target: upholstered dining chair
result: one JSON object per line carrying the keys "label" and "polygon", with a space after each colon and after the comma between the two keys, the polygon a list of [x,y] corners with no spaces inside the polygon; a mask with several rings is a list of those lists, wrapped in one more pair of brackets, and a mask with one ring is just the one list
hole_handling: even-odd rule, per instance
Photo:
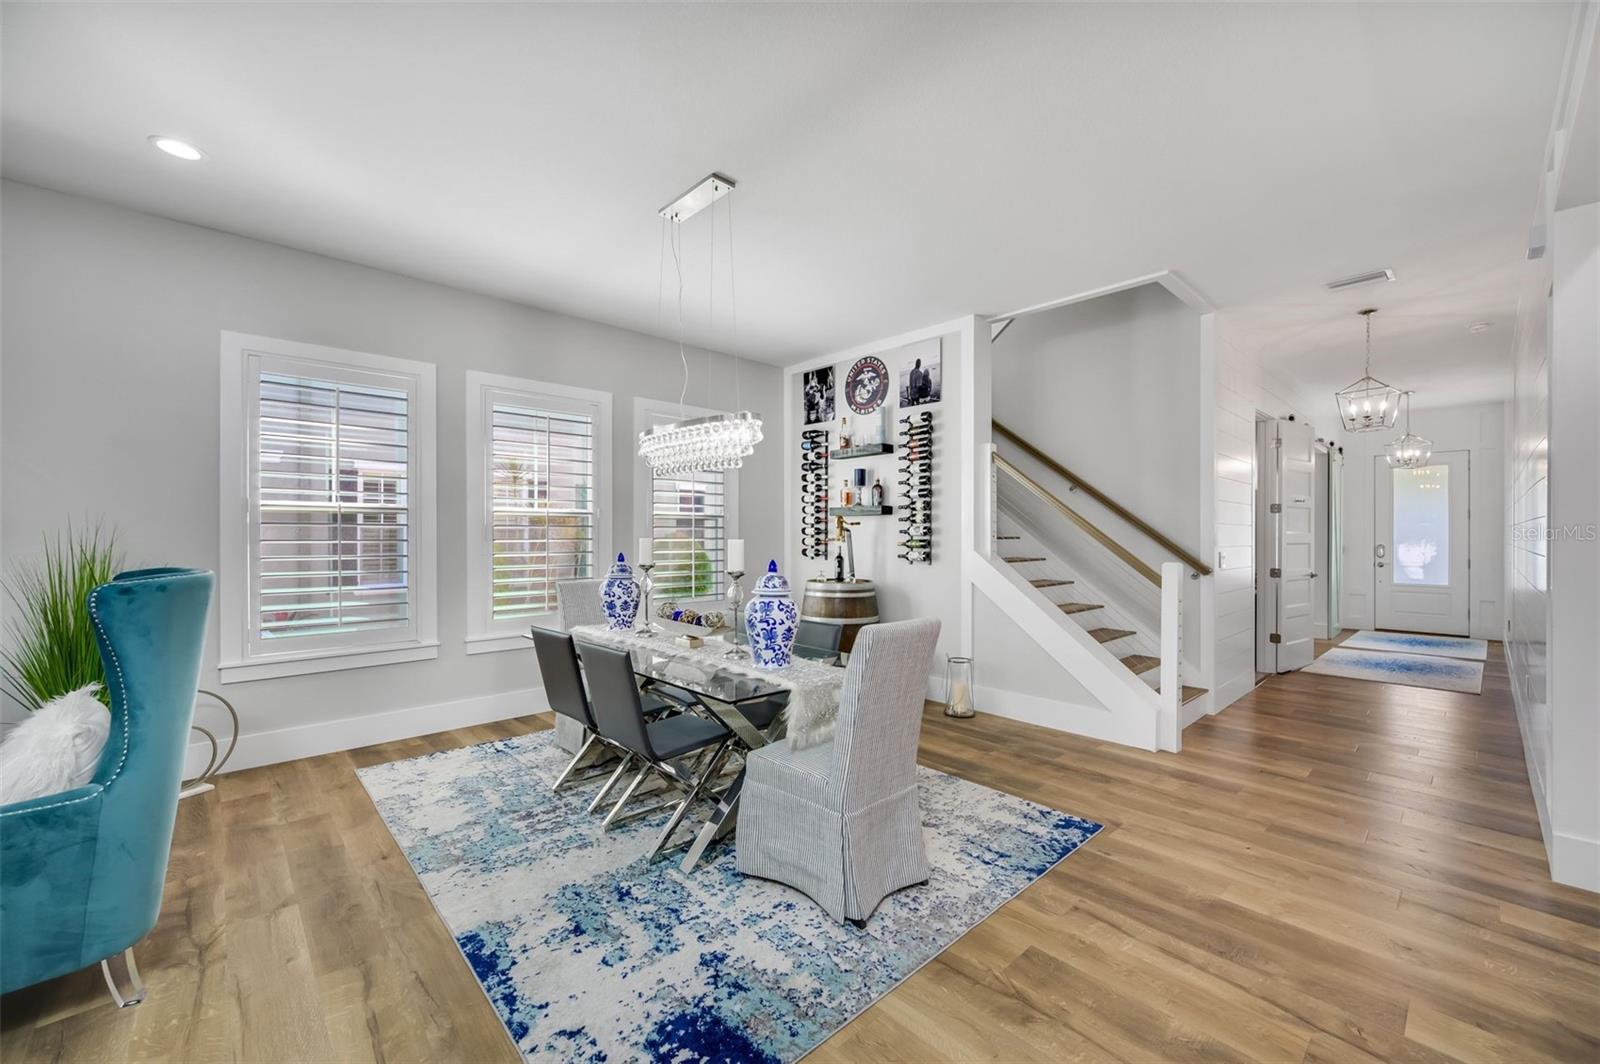
{"label": "upholstered dining chair", "polygon": [[788,739],[754,750],[747,758],[736,842],[736,862],[740,873],[780,881],[806,893],[834,919],[862,925],[886,895],[929,878],[917,788],[916,757],[929,670],[941,624],[935,619],[923,619],[870,625],[861,630],[846,671],[834,736],[830,742],[796,751]]}
{"label": "upholstered dining chair", "polygon": [[[647,856],[652,861],[664,851],[692,804],[718,774],[735,736],[722,722],[690,713],[649,720],[643,711],[629,653],[590,643],[578,644],[590,692],[592,709],[599,734],[630,751],[640,768],[605,821],[602,831],[621,821],[674,805],[673,813]],[[624,817],[621,813],[645,779],[653,774],[683,796],[675,804],[669,801]]]}
{"label": "upholstered dining chair", "polygon": [[85,786],[0,807],[0,990],[5,993],[100,963],[114,1001],[120,1006],[137,1005],[145,996],[131,947],[154,927],[159,913],[200,668],[213,575],[208,571],[168,568],[125,572],[90,592],[88,602],[111,701],[109,735],[93,780]]}
{"label": "upholstered dining chair", "polygon": [[[560,628],[570,632],[573,627],[581,625],[603,624],[607,622],[601,600],[600,589],[603,581],[599,579],[571,579],[556,583],[557,611]],[[572,753],[577,753],[584,744],[587,730],[577,720],[558,711],[555,720],[555,742],[558,747]]]}
{"label": "upholstered dining chair", "polygon": [[[558,720],[569,719],[577,723],[586,735],[577,752],[552,786],[552,790],[559,791],[569,784],[594,778],[599,772],[577,775],[578,768],[597,746],[608,748],[610,752],[626,758],[627,750],[602,736],[597,729],[582,675],[575,642],[569,633],[533,626],[531,631],[546,696]],[[647,717],[653,719],[663,714],[680,711],[685,707],[674,701],[651,694],[640,695],[641,708]],[[610,779],[591,802],[589,811],[595,811],[627,765],[619,765]]]}

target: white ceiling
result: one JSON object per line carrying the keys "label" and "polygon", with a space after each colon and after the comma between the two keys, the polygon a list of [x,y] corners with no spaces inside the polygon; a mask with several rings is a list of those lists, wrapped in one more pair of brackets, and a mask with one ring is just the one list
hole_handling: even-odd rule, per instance
{"label": "white ceiling", "polygon": [[[3,156],[6,176],[649,332],[672,332],[657,323],[659,206],[714,168],[734,176],[740,351],[779,364],[970,312],[1000,313],[1161,270],[1176,269],[1227,314],[1236,335],[1289,371],[1334,388],[1359,375],[1359,304],[1380,304],[1378,371],[1422,391],[1417,404],[1502,396],[1516,288],[1571,10],[1566,4],[1012,5],[4,5]],[[686,225],[690,339],[729,349],[727,317],[707,330],[705,216]],[[1321,281],[1388,265],[1401,283],[1341,298],[1323,292]],[[192,140],[210,154],[202,164],[181,164],[150,149],[145,137],[157,132]],[[1465,332],[1480,317],[1498,322],[1482,337]]]}

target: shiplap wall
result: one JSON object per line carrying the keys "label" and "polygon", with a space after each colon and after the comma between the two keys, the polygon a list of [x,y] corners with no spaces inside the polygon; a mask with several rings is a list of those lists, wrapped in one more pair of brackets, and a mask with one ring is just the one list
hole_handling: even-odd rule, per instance
{"label": "shiplap wall", "polygon": [[1332,396],[1324,397],[1327,414],[1322,416],[1314,397],[1265,368],[1260,358],[1246,351],[1230,339],[1225,320],[1218,323],[1216,350],[1216,398],[1214,415],[1216,560],[1215,565],[1215,712],[1248,693],[1255,681],[1255,566],[1254,547],[1255,421],[1258,412],[1275,417],[1293,416],[1311,424],[1316,435],[1329,437],[1333,406]]}

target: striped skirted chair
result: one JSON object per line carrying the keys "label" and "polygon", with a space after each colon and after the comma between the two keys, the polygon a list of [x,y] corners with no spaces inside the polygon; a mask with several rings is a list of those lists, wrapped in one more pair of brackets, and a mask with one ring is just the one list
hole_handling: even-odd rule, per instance
{"label": "striped skirted chair", "polygon": [[130,948],[155,926],[160,909],[202,655],[213,576],[209,571],[167,568],[125,572],[90,592],[88,600],[110,697],[110,732],[96,772],[89,785],[0,807],[0,992],[7,992],[100,963],[117,1005],[137,1005],[145,993]]}
{"label": "striped skirted chair", "polygon": [[751,752],[738,812],[737,867],[741,873],[782,882],[808,894],[834,919],[862,925],[886,895],[929,878],[917,788],[916,758],[928,676],[940,627],[938,620],[926,619],[870,625],[860,631],[846,672],[834,737],[830,742],[795,751],[788,739]]}

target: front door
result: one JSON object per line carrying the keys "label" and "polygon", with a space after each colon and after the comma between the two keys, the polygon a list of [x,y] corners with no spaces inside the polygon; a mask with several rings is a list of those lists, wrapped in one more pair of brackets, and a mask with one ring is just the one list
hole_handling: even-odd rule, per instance
{"label": "front door", "polygon": [[1465,451],[1434,452],[1427,466],[1414,469],[1390,468],[1384,458],[1375,459],[1375,526],[1374,549],[1376,628],[1421,633],[1464,636],[1469,635],[1469,454]]}
{"label": "front door", "polygon": [[1315,657],[1313,594],[1317,574],[1314,570],[1315,484],[1315,455],[1313,433],[1307,424],[1284,420],[1258,422],[1258,434],[1264,443],[1260,487],[1262,560],[1258,562],[1257,579],[1259,610],[1258,671],[1287,672],[1309,665]]}

